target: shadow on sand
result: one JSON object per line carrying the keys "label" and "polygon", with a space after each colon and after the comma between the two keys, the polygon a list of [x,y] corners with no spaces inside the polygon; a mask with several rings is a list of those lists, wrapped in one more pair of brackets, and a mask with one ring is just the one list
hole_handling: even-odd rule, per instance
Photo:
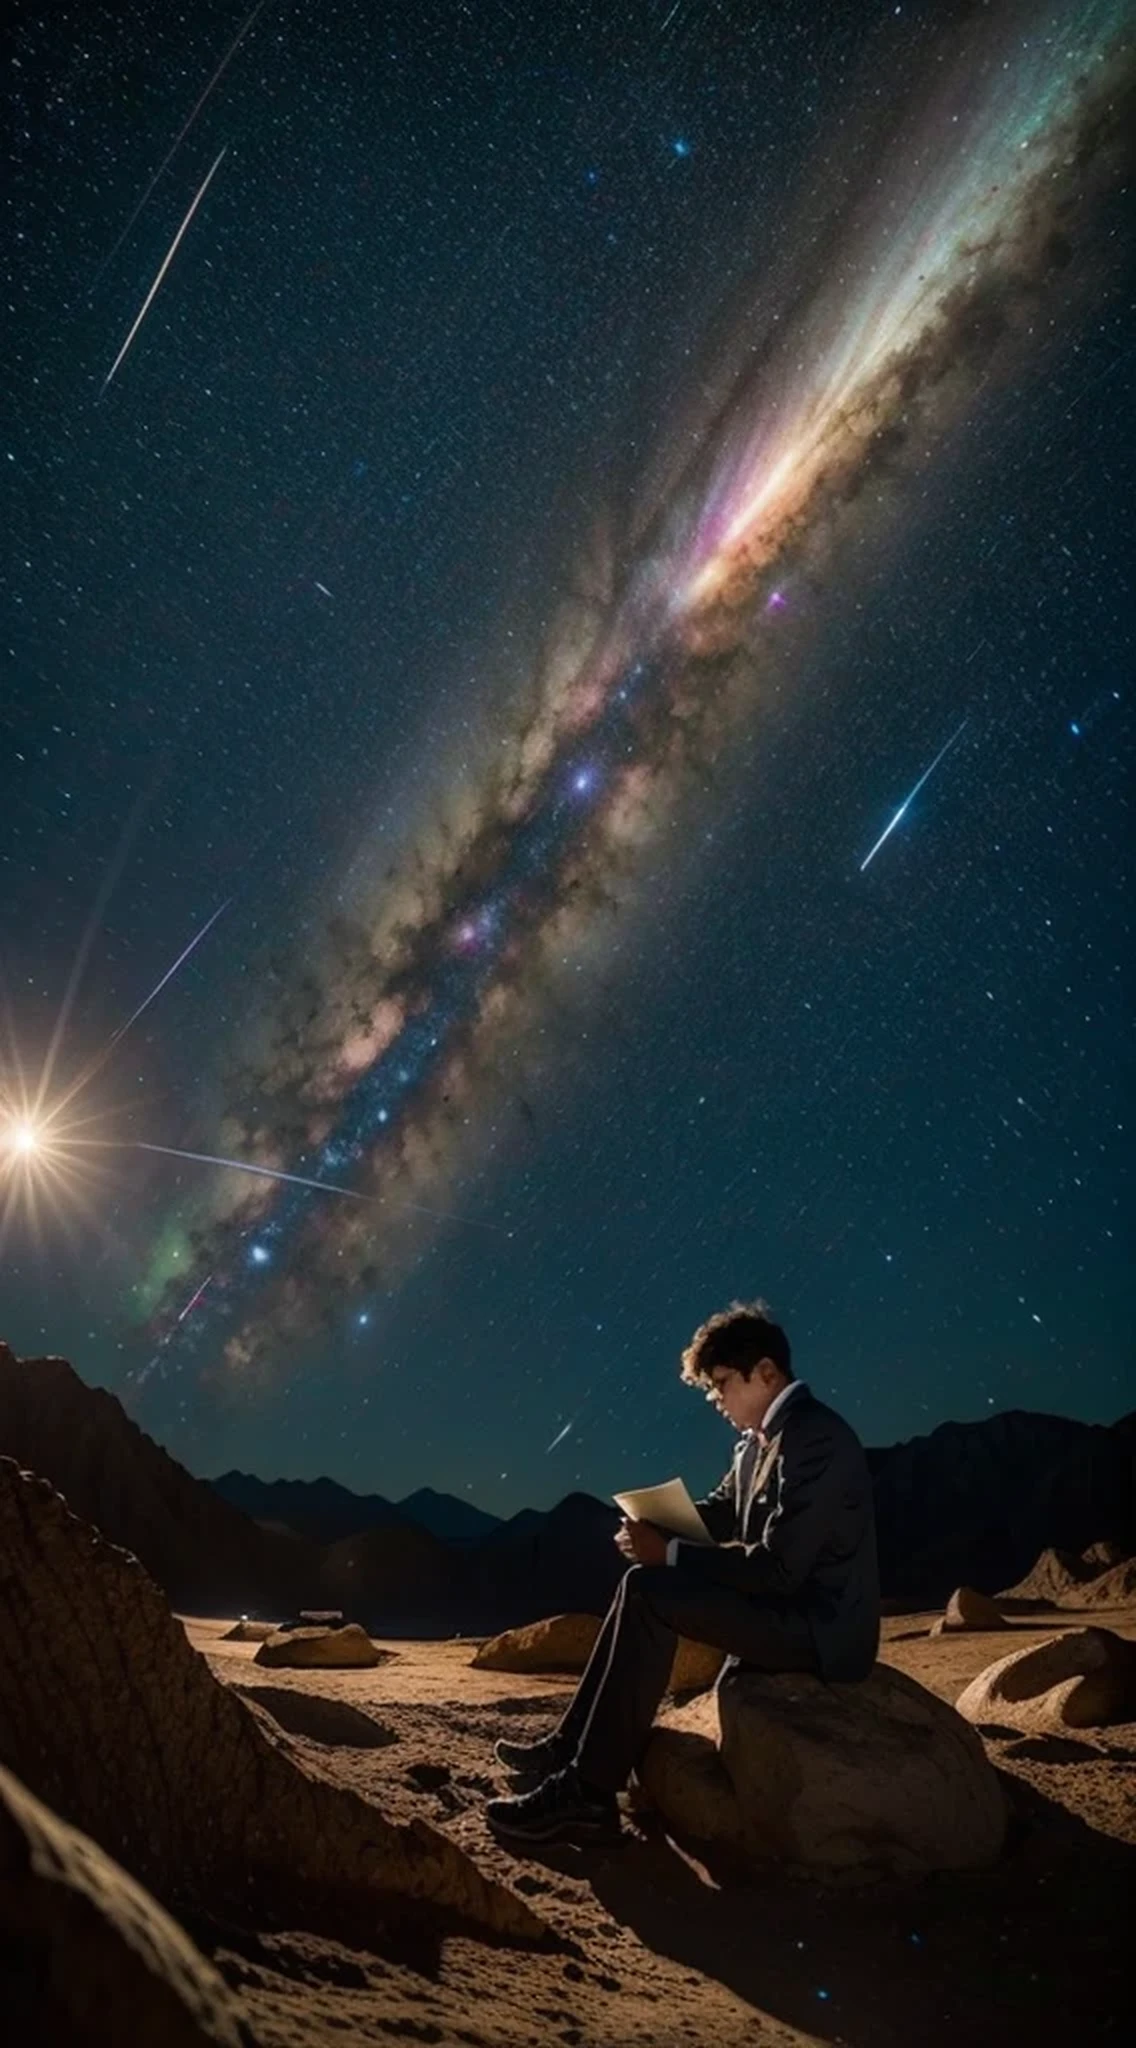
{"label": "shadow on sand", "polygon": [[231,1688],[239,1697],[266,1711],[276,1723],[288,1733],[331,1747],[380,1748],[397,1742],[397,1736],[369,1715],[347,1702],[286,1687],[241,1684]]}
{"label": "shadow on sand", "polygon": [[611,1850],[548,1852],[541,1862],[588,1879],[603,1909],[652,1950],[717,1981],[764,2015],[850,2048],[1004,2048],[1008,2041],[1027,2040],[1036,2048],[1119,2041],[1128,2004],[1127,1968],[1136,1850],[1097,1832],[1022,1781],[1004,1775],[1013,1815],[1007,1852],[993,1871],[828,1886],[775,1874],[767,1884],[707,1866],[705,1849],[676,1844],[652,1821]]}

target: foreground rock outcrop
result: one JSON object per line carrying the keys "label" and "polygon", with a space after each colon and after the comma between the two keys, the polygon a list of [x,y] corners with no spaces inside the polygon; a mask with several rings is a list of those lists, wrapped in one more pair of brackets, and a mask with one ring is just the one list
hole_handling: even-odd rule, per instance
{"label": "foreground rock outcrop", "polygon": [[1070,1729],[1104,1725],[1136,1716],[1136,1646],[1108,1629],[1071,1629],[1013,1653],[988,1666],[964,1689],[957,1702],[957,1711],[973,1724],[1014,1727],[1030,1733],[1062,1733]]}
{"label": "foreground rock outcrop", "polygon": [[254,1903],[340,1929],[363,1922],[375,1933],[400,1926],[438,1924],[446,1914],[501,1937],[532,1941],[547,1933],[537,1915],[507,1888],[486,1878],[458,1846],[422,1821],[398,1826],[354,1792],[331,1784],[302,1765],[281,1732],[213,1677],[140,1564],[75,1517],[49,1484],[0,1458],[0,1758],[47,1804],[102,1845],[160,1897],[242,1909]]}
{"label": "foreground rock outcrop", "polygon": [[384,1661],[389,1654],[376,1646],[363,1628],[353,1622],[339,1627],[308,1626],[274,1631],[261,1640],[254,1659],[257,1664],[273,1667],[311,1668],[372,1668]]}
{"label": "foreground rock outcrop", "polygon": [[862,1685],[830,1685],[809,1676],[734,1673],[705,1698],[666,1713],[647,1747],[641,1777],[647,1793],[681,1837],[716,1847],[753,1869],[768,1870],[771,1861],[828,1873],[852,1869],[908,1873],[984,1867],[996,1861],[1005,1839],[1006,1807],[1002,1788],[976,1733],[955,1711],[905,1674],[878,1664]]}
{"label": "foreground rock outcrop", "polygon": [[133,2048],[140,2042],[161,2042],[164,2048],[239,2048],[248,2037],[237,2022],[229,1993],[220,1976],[154,1898],[86,1836],[59,1819],[0,1766],[0,2004],[6,2038],[18,2044],[50,2043],[52,2048]]}
{"label": "foreground rock outcrop", "polygon": [[[470,1661],[475,1668],[521,1673],[583,1673],[599,1633],[601,1620],[593,1614],[567,1612],[503,1632],[481,1646]],[[670,1692],[700,1691],[712,1686],[723,1662],[723,1652],[704,1644],[680,1637],[669,1681]]]}

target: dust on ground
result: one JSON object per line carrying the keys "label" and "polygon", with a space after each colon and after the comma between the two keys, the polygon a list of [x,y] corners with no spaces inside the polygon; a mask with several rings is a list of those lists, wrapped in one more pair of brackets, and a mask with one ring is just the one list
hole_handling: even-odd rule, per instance
{"label": "dust on ground", "polygon": [[[1018,2039],[1043,2048],[1120,2040],[1126,2004],[1136,1838],[1136,1724],[1077,1732],[1076,1737],[989,1736],[986,1746],[1012,1797],[1011,1838],[1003,1861],[992,1871],[838,1886],[777,1878],[724,1889],[648,1819],[631,1820],[619,1845],[583,1848],[559,1846],[519,1859],[492,1838],[482,1818],[484,1798],[504,1788],[491,1745],[505,1731],[525,1739],[545,1731],[561,1713],[575,1681],[472,1670],[473,1640],[380,1641],[393,1655],[371,1671],[270,1670],[254,1664],[256,1645],[221,1640],[231,1622],[192,1619],[186,1632],[217,1674],[271,1714],[312,1768],[375,1801],[391,1819],[426,1818],[537,1907],[564,1943],[557,1953],[535,1954],[464,1938],[446,1940],[436,1975],[296,1929],[195,1928],[237,1994],[253,2040],[267,2048],[315,2048],[335,2042],[465,2044],[465,2048],[692,2048],[777,2048],[821,2042],[860,2048],[993,2048]],[[1081,1613],[1068,1608],[1012,1621],[1006,1632],[930,1637],[931,1614],[888,1617],[881,1656],[948,1700],[994,1659],[1066,1628],[1101,1624],[1136,1638],[1136,1608]]]}

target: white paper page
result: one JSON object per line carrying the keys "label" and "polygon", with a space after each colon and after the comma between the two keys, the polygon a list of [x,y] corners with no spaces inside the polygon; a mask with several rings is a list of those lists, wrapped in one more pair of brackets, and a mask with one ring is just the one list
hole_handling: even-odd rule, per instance
{"label": "white paper page", "polygon": [[686,1541],[708,1544],[712,1540],[682,1479],[676,1478],[661,1485],[613,1495],[615,1503],[629,1520],[648,1521],[667,1533]]}

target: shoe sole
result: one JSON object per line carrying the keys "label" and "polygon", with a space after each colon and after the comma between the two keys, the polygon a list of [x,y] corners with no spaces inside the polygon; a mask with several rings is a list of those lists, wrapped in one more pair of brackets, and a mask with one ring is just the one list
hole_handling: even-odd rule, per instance
{"label": "shoe sole", "polygon": [[560,1839],[585,1836],[591,1839],[602,1838],[617,1840],[623,1832],[616,1821],[606,1819],[593,1821],[583,1819],[552,1821],[542,1828],[530,1827],[513,1827],[507,1822],[488,1816],[488,1824],[495,1834],[521,1844],[541,1845]]}

